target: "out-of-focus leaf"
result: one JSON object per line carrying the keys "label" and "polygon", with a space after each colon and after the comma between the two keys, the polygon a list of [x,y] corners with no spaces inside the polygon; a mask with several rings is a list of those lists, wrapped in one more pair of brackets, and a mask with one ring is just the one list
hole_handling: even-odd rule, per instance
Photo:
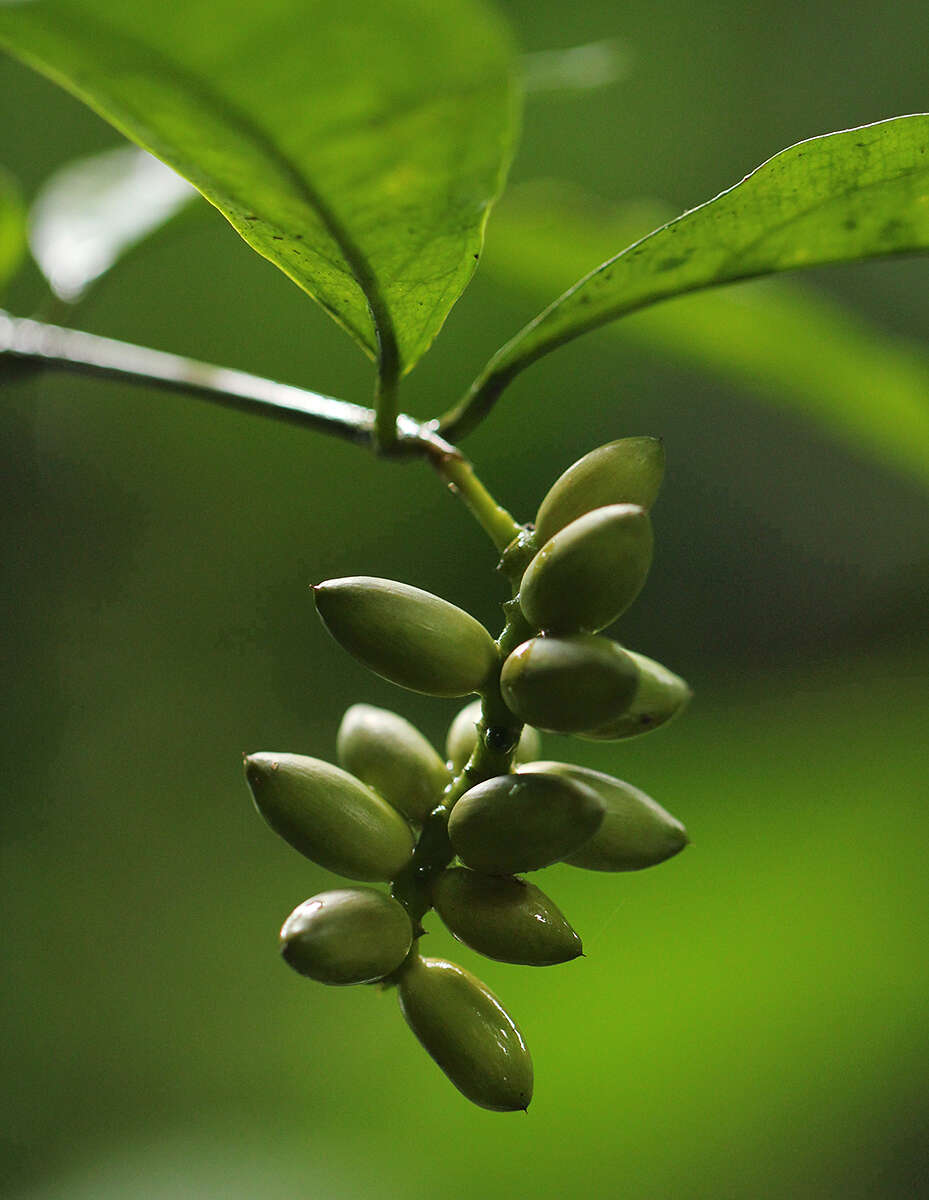
{"label": "out-of-focus leaf", "polygon": [[19,189],[12,177],[0,167],[0,291],[4,287],[19,266],[25,247],[25,221],[23,207]]}
{"label": "out-of-focus leaf", "polygon": [[51,176],[36,197],[30,213],[29,241],[33,256],[57,296],[68,303],[78,300],[85,290],[124,255],[174,216],[190,199],[198,195],[194,188],[158,159],[133,146],[123,146],[71,162]]}
{"label": "out-of-focus leaf", "polygon": [[127,4],[122,0],[42,0],[0,8],[0,44],[70,90],[126,134],[186,178],[223,212],[248,243],[304,288],[381,363],[382,376],[409,369],[428,347],[474,270],[489,207],[499,189],[510,151],[515,116],[512,49],[503,23],[477,0],[390,0],[345,0],[336,6],[319,0],[264,0],[256,4],[187,0],[181,12],[165,4]]}
{"label": "out-of-focus leaf", "polygon": [[506,344],[491,360],[462,403],[442,421],[447,436],[460,436],[482,418],[515,375],[545,354],[585,332],[660,300],[733,281],[799,268],[929,249],[929,115],[920,113],[803,141],[775,155],[735,186],[636,242],[580,280]]}
{"label": "out-of-focus leaf", "polygon": [[610,38],[562,49],[534,52],[524,55],[522,62],[524,86],[527,93],[566,92],[584,92],[609,86],[623,79],[630,72],[631,56],[628,47],[616,39]]}
{"label": "out-of-focus leaf", "polygon": [[[677,298],[610,326],[610,333],[620,340],[714,372],[752,390],[779,406],[794,408],[829,433],[929,484],[929,355],[918,346],[881,332],[826,298],[782,280],[764,280]],[[535,294],[553,291],[599,258],[607,246],[634,239],[666,217],[662,206],[646,202],[612,209],[572,188],[559,185],[531,185],[508,196],[495,217],[484,263],[500,280]]]}

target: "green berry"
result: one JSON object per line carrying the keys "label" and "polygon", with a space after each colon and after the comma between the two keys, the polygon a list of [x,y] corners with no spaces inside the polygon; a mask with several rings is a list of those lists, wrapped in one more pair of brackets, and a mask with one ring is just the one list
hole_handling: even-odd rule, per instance
{"label": "green berry", "polygon": [[423,735],[404,718],[388,710],[357,703],[347,710],[340,725],[337,741],[338,756],[343,767],[376,791],[402,814],[411,820],[421,823],[438,803],[450,776],[447,766]]}
{"label": "green berry", "polygon": [[530,639],[511,653],[503,665],[500,682],[503,699],[512,712],[524,722],[540,729],[565,733],[581,732],[600,727],[623,713],[633,698],[638,680],[638,671],[634,661],[617,643],[597,635],[580,634],[567,637],[546,636]]}
{"label": "green berry", "polygon": [[410,920],[404,908],[395,900],[383,893],[369,888],[352,888],[327,891],[314,896],[299,905],[286,920],[281,930],[281,953],[289,965],[299,973],[326,984],[341,985],[368,983],[380,979],[394,971],[404,960],[412,944],[413,932]]}
{"label": "green berry", "polygon": [[644,509],[636,505],[618,504],[595,509],[572,521],[549,539],[531,562],[523,577],[519,594],[520,606],[529,623],[538,629],[559,633],[596,632],[610,624],[633,602],[644,584],[651,563],[653,543],[650,519]]}
{"label": "green berry", "polygon": [[561,475],[543,499],[536,516],[536,536],[540,546],[575,519],[597,508],[618,504],[635,504],[647,510],[652,506],[660,487],[664,470],[664,449],[660,440],[649,437],[630,437],[601,446],[577,461]]}
{"label": "green berry", "polygon": [[354,776],[322,760],[290,754],[258,753],[245,758],[246,776],[259,812],[275,832],[310,860],[348,878],[366,881],[389,881],[409,862],[414,840],[410,826],[393,807]]}
{"label": "green berry", "polygon": [[569,764],[543,761],[521,767],[519,774],[537,774],[542,777],[566,779],[596,791],[605,808],[604,820],[592,838],[564,859],[572,866],[601,871],[630,871],[654,866],[676,855],[689,843],[685,827],[647,795],[628,784],[598,771]]}
{"label": "green berry", "polygon": [[627,654],[636,662],[639,674],[638,684],[631,703],[627,710],[611,721],[593,730],[584,732],[579,736],[591,740],[618,740],[648,732],[666,723],[682,711],[692,696],[692,691],[685,681],[659,663],[643,655],[627,650]]}
{"label": "green berry", "polygon": [[[477,744],[477,724],[481,717],[481,701],[478,699],[467,704],[456,716],[449,729],[446,741],[446,753],[453,772],[459,773],[467,763]],[[515,757],[517,763],[529,762],[538,757],[541,752],[541,740],[537,731],[529,726],[523,726]]]}
{"label": "green berry", "polygon": [[492,778],[468,790],[453,807],[448,824],[448,836],[455,851],[468,866],[485,873],[508,875],[541,868],[561,860],[578,848],[593,835],[603,820],[604,807],[596,792],[583,784],[563,778],[517,773]]}
{"label": "green berry", "polygon": [[419,958],[408,961],[398,981],[398,997],[403,1015],[416,1037],[451,1081],[474,1104],[493,1111],[526,1110],[532,1097],[533,1071],[529,1051],[517,1026],[491,991],[469,971],[443,959]]}
{"label": "green berry", "polygon": [[494,960],[527,965],[546,966],[570,961],[582,953],[581,940],[552,901],[536,886],[511,876],[487,875],[463,868],[444,870],[433,886],[433,902],[443,921],[455,937],[474,950]]}
{"label": "green berry", "polygon": [[456,697],[479,691],[499,661],[492,637],[478,621],[456,606],[425,591],[396,581],[360,576],[325,581],[313,588],[317,610],[330,633],[345,649],[375,673],[409,690],[441,697]]}

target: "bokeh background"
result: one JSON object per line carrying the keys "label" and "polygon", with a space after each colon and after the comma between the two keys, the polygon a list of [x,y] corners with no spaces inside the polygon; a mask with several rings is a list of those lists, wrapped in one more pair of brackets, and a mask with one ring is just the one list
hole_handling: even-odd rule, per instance
{"label": "bokeh background", "polygon": [[[400,709],[439,743],[457,705],[399,693],[349,660],[317,624],[306,586],[319,578],[360,572],[403,579],[452,599],[494,625],[501,592],[489,543],[424,466],[381,464],[350,446],[150,390],[56,376],[4,388],[0,416],[4,604],[0,1192],[16,1200],[312,1200],[620,1196],[628,1200],[928,1196],[929,959],[927,953],[929,492],[769,402],[763,386],[741,388],[603,333],[578,341],[524,375],[466,447],[494,493],[524,519],[559,472],[588,449],[623,434],[661,434],[670,466],[655,518],[658,553],[648,588],[622,624],[623,639],[686,675],[697,695],[685,719],[639,743],[600,748],[549,738],[546,750],[629,778],[687,822],[694,844],[682,857],[641,875],[600,876],[555,866],[538,879],[584,936],[587,958],[546,972],[486,962],[455,945],[432,918],[428,945],[478,971],[516,1016],[533,1050],[538,1085],[528,1117],[471,1109],[416,1045],[388,992],[318,987],[288,972],[276,956],[277,927],[296,902],[334,882],[273,837],[254,812],[239,767],[242,750],[287,749],[331,758],[341,711],[357,699]],[[512,179],[566,178],[609,200],[656,198],[682,210],[708,198],[779,149],[804,137],[929,107],[925,4],[780,3],[509,0],[505,6],[527,51],[619,38],[629,66],[608,88],[534,95]],[[345,336],[206,207],[135,254],[81,308],[79,325],[367,402],[371,369]],[[0,157],[30,194],[64,160],[118,143],[110,129],[52,85],[5,59],[0,62]],[[447,406],[498,344],[547,301],[482,271],[406,388],[406,407],[425,416]],[[802,281],[875,327],[924,347],[929,341],[928,262],[914,258],[815,272]],[[8,306],[26,314],[42,302],[35,270],[15,285]]]}

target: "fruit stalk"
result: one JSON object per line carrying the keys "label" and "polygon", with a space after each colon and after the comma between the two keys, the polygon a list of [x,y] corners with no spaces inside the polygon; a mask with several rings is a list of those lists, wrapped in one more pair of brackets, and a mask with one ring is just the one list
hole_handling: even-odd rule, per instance
{"label": "fruit stalk", "polygon": [[[391,893],[406,909],[412,921],[417,939],[423,933],[422,918],[432,907],[432,883],[456,855],[448,838],[447,826],[452,810],[462,795],[476,785],[509,772],[518,747],[523,725],[504,703],[500,689],[500,670],[508,655],[532,633],[516,599],[523,573],[536,552],[535,540],[530,530],[515,523],[509,514],[505,514],[514,531],[505,545],[499,567],[511,584],[512,597],[503,603],[505,622],[497,642],[498,664],[481,693],[481,714],[476,745],[468,762],[446,787],[440,803],[426,819],[409,864],[391,884]],[[469,490],[459,489],[476,516],[475,499],[482,512],[504,514],[465,460],[459,459],[466,469],[460,478],[467,481]],[[497,531],[502,534],[505,522],[496,518]],[[418,955],[417,945],[415,940],[409,955]]]}

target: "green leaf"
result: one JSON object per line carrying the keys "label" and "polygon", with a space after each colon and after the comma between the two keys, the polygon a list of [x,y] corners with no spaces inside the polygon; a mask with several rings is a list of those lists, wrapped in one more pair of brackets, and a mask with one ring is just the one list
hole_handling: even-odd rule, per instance
{"label": "green leaf", "polygon": [[228,218],[245,240],[306,290],[379,361],[382,378],[392,379],[423,355],[473,272],[489,207],[501,185],[514,125],[513,55],[504,26],[476,0],[341,0],[266,0],[252,4],[188,0],[179,14],[170,4],[128,4],[123,0],[35,0],[29,4],[0,5],[0,44],[80,97],[112,124],[185,177]]}
{"label": "green leaf", "polygon": [[76,160],[54,173],[38,193],[30,211],[29,241],[32,254],[56,296],[70,304],[79,300],[87,288],[126,254],[179,212],[198,192],[162,162],[134,146],[123,146]]}
{"label": "green leaf", "polygon": [[15,273],[22,259],[25,248],[25,218],[19,189],[14,179],[4,169],[0,168],[0,291]]}
{"label": "green leaf", "polygon": [[610,38],[566,48],[532,52],[523,56],[522,65],[524,88],[528,94],[558,92],[582,92],[609,87],[622,80],[630,73],[632,58],[629,48],[618,39]]}
{"label": "green leaf", "polygon": [[805,141],[780,152],[732,188],[643,238],[580,280],[500,350],[477,380],[463,402],[443,419],[441,427],[448,437],[459,437],[484,417],[505,387],[520,371],[562,344],[613,319],[666,298],[733,281],[798,268],[929,249],[929,114],[898,118]]}
{"label": "green leaf", "polygon": [[[714,372],[781,407],[792,408],[830,435],[929,485],[929,355],[919,346],[883,333],[824,297],[783,280],[763,280],[681,297],[637,313],[610,327],[610,333],[622,342]],[[485,268],[525,293],[550,293],[602,256],[607,246],[634,239],[665,216],[660,205],[640,203],[614,210],[572,188],[534,185],[509,194],[495,217],[484,258]]]}

